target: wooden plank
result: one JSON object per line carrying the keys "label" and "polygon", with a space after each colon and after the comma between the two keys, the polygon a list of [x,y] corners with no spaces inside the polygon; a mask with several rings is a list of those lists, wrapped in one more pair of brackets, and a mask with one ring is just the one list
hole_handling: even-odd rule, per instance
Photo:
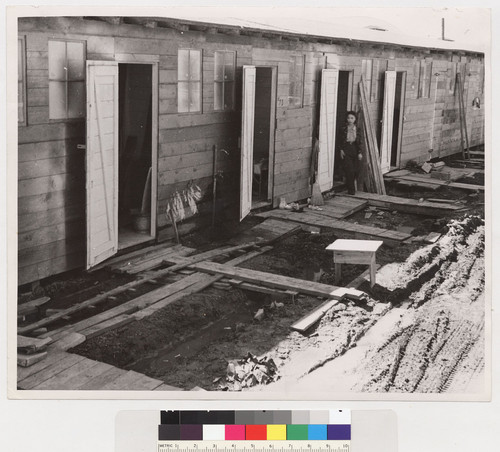
{"label": "wooden plank", "polygon": [[81,330],[81,334],[85,336],[87,340],[95,336],[103,334],[111,330],[116,329],[123,326],[128,324],[136,320],[135,318],[127,314],[122,314],[110,319],[110,320],[98,323],[97,325],[89,326],[88,328]]}
{"label": "wooden plank", "polygon": [[18,353],[17,356],[17,365],[23,367],[28,367],[33,365],[41,361],[47,357],[47,352],[43,351],[45,352],[41,352],[34,354],[30,354]]}
{"label": "wooden plank", "polygon": [[125,262],[132,261],[150,253],[158,252],[167,248],[172,248],[176,246],[169,242],[162,244],[157,244],[153,245],[130,252],[123,254],[119,254],[93,267],[88,271],[94,271],[97,269],[108,268],[112,270],[118,267]]}
{"label": "wooden plank", "polygon": [[[38,312],[43,305],[49,301],[50,301],[50,297],[41,297],[34,300],[29,301],[18,305],[18,315],[22,316],[32,314]],[[18,336],[18,339],[22,336]]]}
{"label": "wooden plank", "polygon": [[57,339],[50,347],[52,349],[57,349],[65,351],[83,343],[87,339],[84,335],[74,332],[70,332]]}
{"label": "wooden plank", "polygon": [[338,287],[310,281],[292,278],[283,276],[244,268],[232,267],[224,264],[220,264],[209,262],[201,262],[192,265],[192,268],[208,273],[214,273],[223,275],[227,277],[238,279],[253,283],[257,283],[268,286],[286,290],[291,290],[315,296],[325,297],[329,297]]}
{"label": "wooden plank", "polygon": [[290,327],[294,330],[303,333],[311,327],[323,317],[329,309],[339,302],[339,300],[328,300],[300,319]]}
{"label": "wooden plank", "polygon": [[256,216],[265,218],[272,217],[284,219],[304,224],[322,227],[331,229],[340,233],[347,232],[356,234],[362,238],[380,238],[387,244],[392,245],[396,242],[402,241],[410,237],[410,235],[396,231],[390,237],[385,234],[387,230],[382,229],[370,226],[361,225],[348,222],[349,221],[338,220],[318,215],[312,212],[295,213],[285,210],[276,209],[271,211],[257,213]]}
{"label": "wooden plank", "polygon": [[42,339],[27,337],[19,335],[17,337],[17,347],[18,351],[29,354],[35,352],[43,350],[52,342],[52,339],[49,337]]}
{"label": "wooden plank", "polygon": [[67,353],[65,351],[65,356],[52,365],[28,377],[21,381],[18,381],[18,386],[22,389],[31,389],[36,386],[53,377],[59,373],[85,359],[87,359],[83,357],[78,355]]}
{"label": "wooden plank", "polygon": [[426,184],[430,186],[434,185],[443,186],[447,186],[453,188],[457,188],[474,191],[479,190],[484,191],[484,185],[477,185],[461,183],[445,181],[430,178],[426,178],[416,175],[412,176],[406,176],[395,178],[398,182],[415,182],[421,185],[426,185]]}
{"label": "wooden plank", "polygon": [[[99,389],[103,390],[121,390],[134,389],[134,385],[143,379],[143,375],[134,371],[127,371],[127,372],[119,376],[115,379],[104,385]],[[158,386],[163,382],[159,382],[160,383],[154,387]]]}
{"label": "wooden plank", "polygon": [[128,371],[111,366],[110,370],[107,370],[95,377],[90,379],[75,389],[82,390],[101,390],[102,387],[114,381],[121,376],[126,374]]}
{"label": "wooden plank", "polygon": [[146,277],[143,277],[111,290],[103,294],[98,295],[77,305],[71,307],[32,324],[18,328],[18,334],[25,334],[38,328],[48,325],[61,318],[79,311],[88,307],[105,301],[108,297],[116,295],[153,279],[160,277],[189,266],[190,264],[204,260],[209,256],[213,257],[217,255],[255,246],[257,242],[252,242],[246,244],[220,249],[198,254],[188,258],[182,258],[183,262],[168,268],[149,273]]}
{"label": "wooden plank", "polygon": [[446,205],[442,203],[437,203],[429,201],[425,201],[419,202],[419,200],[399,197],[394,196],[373,194],[374,193],[357,192],[354,197],[368,201],[371,206],[382,207],[407,213],[418,214],[432,216],[442,216],[456,211],[461,209],[461,207],[450,203]]}
{"label": "wooden plank", "polygon": [[17,381],[21,381],[38,372],[42,371],[42,370],[55,364],[59,360],[63,359],[67,354],[64,352],[51,352],[46,359],[42,361],[37,363],[29,368],[17,367]]}
{"label": "wooden plank", "polygon": [[195,249],[186,247],[182,247],[175,250],[168,249],[161,253],[156,253],[152,255],[139,260],[135,263],[128,263],[124,266],[119,267],[119,270],[125,272],[129,274],[135,274],[146,271],[150,270],[161,265],[165,263],[165,258],[168,256],[175,260],[175,256],[180,256],[184,257],[189,255],[196,251]]}
{"label": "wooden plank", "polygon": [[38,384],[31,388],[33,390],[66,390],[73,388],[66,383],[73,378],[99,364],[99,362],[85,358],[72,366],[63,370],[52,377]]}
{"label": "wooden plank", "polygon": [[[197,279],[196,282],[182,291],[165,298],[134,314],[133,317],[137,319],[141,319],[148,316],[170,304],[190,294],[198,292],[218,281],[222,279],[224,275],[210,276],[196,273],[190,276]],[[263,247],[261,250],[257,250],[247,254],[235,258],[224,264],[228,266],[233,265],[238,265],[252,258],[269,250],[271,247]]]}
{"label": "wooden plank", "polygon": [[88,383],[97,377],[114,368],[110,364],[99,362],[85,369],[81,372],[68,378],[65,382],[63,388],[56,388],[59,389],[78,390],[84,385]]}

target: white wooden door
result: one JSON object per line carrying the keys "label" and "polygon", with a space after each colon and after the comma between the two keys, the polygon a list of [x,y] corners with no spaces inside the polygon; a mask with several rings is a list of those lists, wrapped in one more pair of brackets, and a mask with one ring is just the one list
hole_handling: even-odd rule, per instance
{"label": "white wooden door", "polygon": [[391,161],[391,155],[393,132],[394,109],[396,82],[396,71],[386,71],[385,74],[384,97],[383,105],[382,128],[380,154],[381,158],[381,169],[383,174],[384,174],[390,171]]}
{"label": "white wooden door", "polygon": [[335,142],[336,118],[337,102],[338,80],[338,69],[322,69],[322,76],[321,89],[320,112],[319,137],[318,176],[318,181],[322,192],[332,189],[333,184],[334,164]]}
{"label": "white wooden door", "polygon": [[240,221],[250,213],[252,201],[253,158],[254,126],[255,102],[256,68],[253,66],[243,66],[243,89],[242,112],[241,143],[241,164],[240,187]]}
{"label": "white wooden door", "polygon": [[87,61],[87,103],[86,184],[87,245],[87,268],[91,268],[116,253],[118,249],[118,64],[113,62]]}

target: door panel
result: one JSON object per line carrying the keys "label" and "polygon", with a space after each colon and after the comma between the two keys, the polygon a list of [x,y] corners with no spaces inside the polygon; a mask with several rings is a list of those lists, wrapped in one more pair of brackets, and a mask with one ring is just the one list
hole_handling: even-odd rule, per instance
{"label": "door panel", "polygon": [[87,136],[86,169],[87,178],[86,191],[87,237],[87,268],[91,268],[116,253],[118,249],[118,64],[113,62],[87,61]]}
{"label": "door panel", "polygon": [[318,176],[318,180],[321,191],[326,191],[331,189],[333,185],[334,164],[335,142],[336,119],[338,80],[338,69],[323,69],[322,72],[320,113],[319,136]]}
{"label": "door panel", "polygon": [[240,182],[240,221],[250,213],[252,202],[253,157],[254,124],[255,100],[256,68],[253,66],[243,66],[243,89],[242,112],[241,145],[241,159]]}
{"label": "door panel", "polygon": [[381,144],[380,154],[381,156],[381,169],[383,174],[387,173],[390,169],[392,142],[394,114],[394,106],[396,83],[396,71],[386,71],[385,74],[384,97],[383,106],[382,125]]}

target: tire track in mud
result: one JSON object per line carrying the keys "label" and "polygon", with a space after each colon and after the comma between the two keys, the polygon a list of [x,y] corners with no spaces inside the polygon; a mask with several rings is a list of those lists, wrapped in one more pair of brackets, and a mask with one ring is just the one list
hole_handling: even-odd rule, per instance
{"label": "tire track in mud", "polygon": [[[409,309],[395,326],[395,331],[382,343],[375,347],[355,372],[363,377],[353,386],[355,390],[375,392],[446,392],[455,387],[464,390],[474,378],[480,378],[484,369],[484,303],[477,302],[484,299],[484,223],[475,217],[470,217],[460,221],[451,222],[448,233],[436,244],[416,251],[404,264],[394,279],[393,288],[397,291],[404,283],[413,289],[417,281],[422,284],[418,290],[411,292]],[[431,278],[427,278],[433,269],[437,269]]]}

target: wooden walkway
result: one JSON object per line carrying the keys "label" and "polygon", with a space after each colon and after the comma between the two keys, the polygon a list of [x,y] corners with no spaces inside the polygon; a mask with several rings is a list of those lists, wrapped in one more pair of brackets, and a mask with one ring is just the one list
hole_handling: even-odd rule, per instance
{"label": "wooden walkway", "polygon": [[256,216],[263,218],[276,218],[305,225],[309,225],[324,228],[328,228],[339,233],[349,233],[360,239],[375,239],[382,240],[389,245],[396,245],[412,236],[406,233],[363,225],[353,223],[343,220],[339,220],[330,216],[327,211],[311,210],[306,208],[303,212],[294,212],[287,210],[276,209],[256,214]]}
{"label": "wooden walkway", "polygon": [[406,213],[440,217],[461,210],[463,207],[450,202],[446,203],[425,201],[419,202],[419,200],[393,196],[361,192],[357,192],[353,197],[368,202],[371,206],[387,208],[388,209]]}
{"label": "wooden walkway", "polygon": [[153,390],[178,391],[182,389],[167,385],[161,381],[136,372],[120,369],[111,365],[86,358],[82,356],[58,350],[54,348],[49,350],[47,358],[29,367],[17,367],[17,389],[26,390],[132,390],[149,391]]}
{"label": "wooden walkway", "polygon": [[388,181],[394,181],[403,185],[416,186],[427,188],[434,191],[440,187],[445,187],[461,189],[469,191],[484,191],[484,186],[464,183],[460,183],[449,180],[434,179],[430,175],[411,173],[407,175],[395,176],[391,176],[391,173],[385,174],[384,179]]}
{"label": "wooden walkway", "polygon": [[[48,341],[51,345],[44,351],[45,347],[39,348],[44,358],[35,363],[35,355],[18,355],[18,361],[25,365],[25,361],[30,358],[34,363],[26,367],[18,366],[18,389],[29,390],[182,390],[166,385],[161,381],[133,371],[129,371],[67,352],[70,349],[90,338],[143,318],[188,295],[198,292],[223,279],[223,274],[212,275],[194,270],[185,271],[188,266],[223,255],[227,258],[233,253],[241,253],[224,264],[226,268],[232,268],[258,255],[270,250],[270,246],[257,246],[255,241],[247,243],[249,237],[255,239],[257,234],[263,234],[258,238],[257,243],[268,243],[293,233],[300,228],[296,225],[277,220],[267,220],[254,228],[248,237],[242,238],[244,245],[224,247],[190,256],[195,250],[181,246],[167,247],[161,246],[157,249],[149,246],[142,254],[138,251],[111,259],[104,265],[115,271],[136,274],[142,273],[135,281],[96,296],[58,313],[18,329],[19,333],[32,331],[35,326],[48,325],[57,320],[64,314],[70,314],[94,305],[112,296],[117,296],[127,288],[133,292],[135,285],[146,283],[152,284],[156,287],[121,304],[96,315],[72,324],[66,325],[41,335],[39,339],[28,339],[18,336],[18,349],[22,350],[44,345]],[[168,269],[152,270],[160,265],[172,261],[176,264]],[[168,275],[168,281],[159,279]]]}

